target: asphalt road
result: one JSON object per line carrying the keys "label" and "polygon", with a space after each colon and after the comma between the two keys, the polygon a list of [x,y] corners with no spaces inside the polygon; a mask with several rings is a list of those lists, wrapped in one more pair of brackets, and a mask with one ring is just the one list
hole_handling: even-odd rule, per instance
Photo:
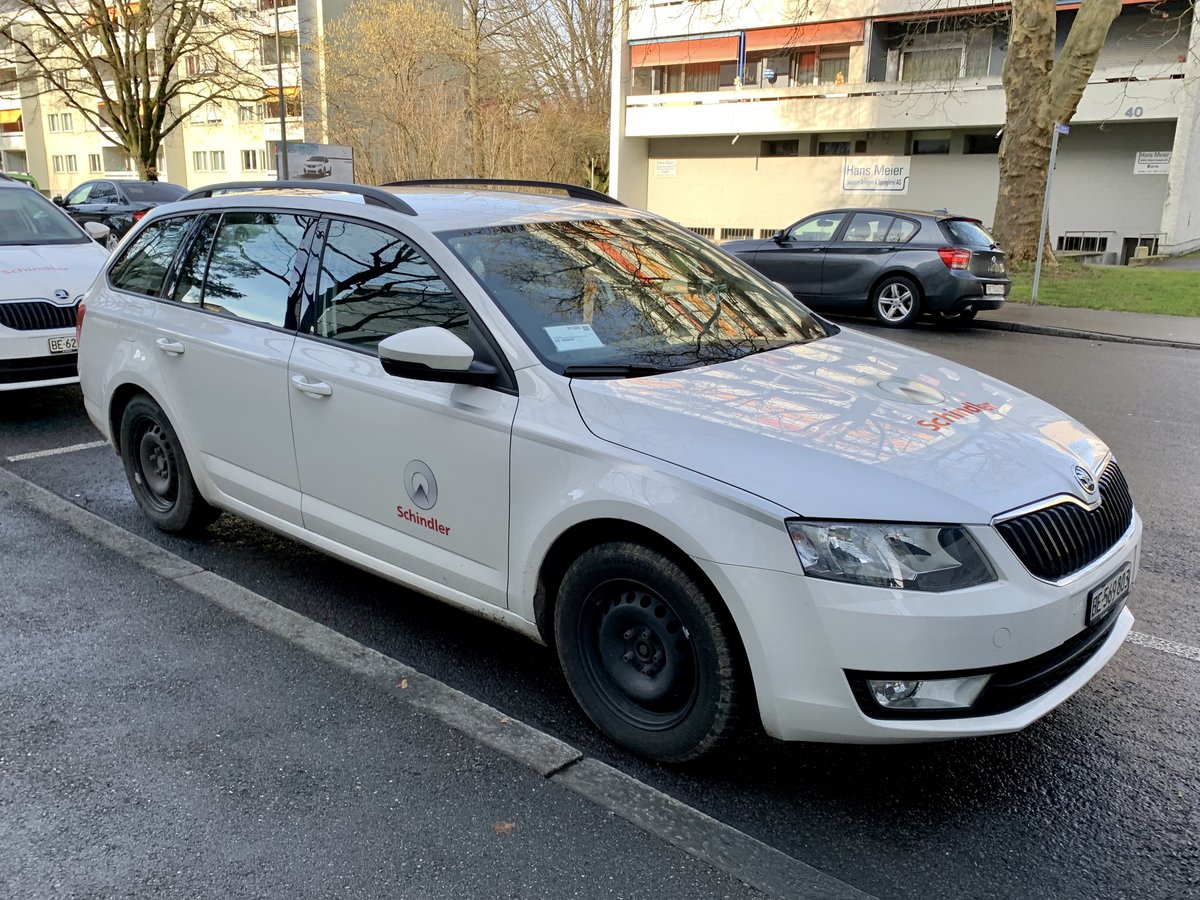
{"label": "asphalt road", "polygon": [[1146,526],[1142,570],[1131,601],[1138,633],[1176,644],[1127,646],[1091,684],[1063,707],[1018,735],[911,747],[789,746],[754,737],[717,761],[682,770],[652,766],[618,751],[596,733],[575,706],[548,652],[492,625],[419,597],[226,515],[203,538],[183,540],[154,533],[135,510],[117,457],[106,447],[7,462],[9,457],[96,441],[73,388],[44,392],[0,404],[0,464],[119,525],[550,733],[794,857],[876,896],[887,898],[1180,898],[1200,895],[1200,667],[1194,648],[1200,645],[1200,471],[1193,449],[1200,441],[1192,399],[1200,379],[1200,353],[988,331],[953,333],[919,330],[886,336],[971,365],[1040,395],[1077,417],[1114,446]]}

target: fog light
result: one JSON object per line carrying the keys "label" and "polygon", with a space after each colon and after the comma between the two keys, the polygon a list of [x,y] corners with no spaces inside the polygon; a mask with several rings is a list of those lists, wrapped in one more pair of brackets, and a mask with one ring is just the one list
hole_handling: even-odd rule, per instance
{"label": "fog light", "polygon": [[973,704],[991,677],[987,674],[966,677],[945,679],[906,680],[894,679],[879,680],[867,679],[867,685],[873,699],[883,708],[894,710],[928,710],[968,708]]}

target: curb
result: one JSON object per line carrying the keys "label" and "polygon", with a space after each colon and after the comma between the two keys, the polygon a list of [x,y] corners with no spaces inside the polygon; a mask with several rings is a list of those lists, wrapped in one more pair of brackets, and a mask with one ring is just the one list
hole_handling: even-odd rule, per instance
{"label": "curb", "polygon": [[171,552],[4,468],[0,468],[0,491],[104,547],[336,667],[390,692],[394,697],[531,770],[553,784],[603,808],[650,835],[769,896],[799,900],[875,900],[870,895],[680,801],[627,774],[584,755],[579,749],[348,637]]}
{"label": "curb", "polygon": [[995,330],[1105,342],[1162,347],[1190,350],[1200,350],[1200,344],[1191,342],[1093,332],[1056,326],[1036,325],[995,320],[985,320],[977,317],[972,323],[974,327]]}

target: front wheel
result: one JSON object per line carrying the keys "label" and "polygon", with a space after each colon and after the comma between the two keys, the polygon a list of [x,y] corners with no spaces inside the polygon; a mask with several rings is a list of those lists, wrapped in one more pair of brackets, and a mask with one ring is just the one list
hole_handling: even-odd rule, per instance
{"label": "front wheel", "polygon": [[736,730],[744,668],[732,625],[698,582],[671,558],[641,545],[616,541],[591,548],[574,561],[564,576],[555,611],[555,636],[562,668],[573,694],[593,722],[612,739],[637,754],[662,762],[680,763],[696,759],[718,748]]}
{"label": "front wheel", "polygon": [[905,327],[913,323],[920,314],[920,290],[914,282],[902,276],[891,276],[879,283],[872,294],[871,305],[873,314],[880,323],[889,327]]}
{"label": "front wheel", "polygon": [[122,415],[120,430],[121,455],[128,481],[135,499],[145,515],[160,530],[175,533],[197,530],[211,523],[220,512],[208,504],[199,493],[176,432],[161,407],[146,395],[139,395],[129,402]]}

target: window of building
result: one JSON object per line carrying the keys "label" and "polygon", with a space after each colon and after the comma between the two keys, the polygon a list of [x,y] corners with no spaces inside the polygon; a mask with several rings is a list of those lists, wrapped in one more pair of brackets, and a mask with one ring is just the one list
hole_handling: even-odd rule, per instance
{"label": "window of building", "polygon": [[[101,151],[103,162],[103,172],[124,172],[133,171],[134,165],[130,156],[120,148],[105,146]],[[160,163],[160,172],[162,167]]]}
{"label": "window of building", "polygon": [[357,347],[372,348],[385,337],[418,327],[431,326],[446,328],[467,341],[469,325],[468,310],[420,253],[395,234],[360,224],[333,220],[329,225],[327,243],[323,254],[317,299],[310,324],[300,323],[303,332],[352,344]]}
{"label": "window of building", "polygon": [[312,218],[287,214],[256,212],[232,212],[223,216],[214,242],[202,299],[204,308],[228,314],[242,319],[283,327],[287,321],[290,302],[288,272]]}
{"label": "window of building", "polygon": [[1095,233],[1068,233],[1058,236],[1056,250],[1064,252],[1100,253],[1107,250],[1108,236]]}
{"label": "window of building", "polygon": [[[910,82],[934,82],[987,76],[991,64],[992,32],[991,27],[980,27],[969,18],[916,25],[909,23],[907,27],[931,29],[904,35],[898,46],[899,80]],[[947,25],[958,30],[937,30]]]}
{"label": "window of building", "polygon": [[817,80],[819,84],[826,85],[845,84],[849,79],[849,48],[844,46],[839,48],[821,48],[817,66]]}
{"label": "window of building", "polygon": [[260,103],[253,104],[240,104],[238,108],[238,113],[239,123],[245,124],[264,121],[264,104]]}
{"label": "window of building", "polygon": [[23,119],[20,109],[16,110],[0,110],[0,133],[10,134],[23,132]]}
{"label": "window of building", "polygon": [[88,154],[89,172],[94,173],[103,172],[102,159],[101,155],[97,153]]}
{"label": "window of building", "polygon": [[799,155],[799,139],[778,139],[776,140],[765,140],[761,142],[760,155],[764,157],[793,157]]}
{"label": "window of building", "polygon": [[195,54],[185,57],[185,68],[188,76],[194,77],[208,74],[212,74],[217,71],[218,65],[216,56],[212,54]]}
{"label": "window of building", "polygon": [[295,7],[297,0],[258,0],[258,9],[261,11],[268,11],[273,10],[277,7],[283,9]]}
{"label": "window of building", "polygon": [[965,136],[964,145],[964,154],[998,154],[1003,137],[994,133],[988,134],[969,134]]}
{"label": "window of building", "polygon": [[77,164],[77,157],[72,154],[68,155],[54,155],[52,161],[54,172],[59,174],[70,173],[75,173],[78,171]]}
{"label": "window of building", "polygon": [[720,240],[736,240],[753,239],[755,230],[753,228],[739,227],[722,227],[720,231]]}
{"label": "window of building", "polygon": [[817,156],[845,156],[850,155],[851,149],[851,141],[819,141],[817,148]]}
{"label": "window of building", "polygon": [[267,168],[266,161],[266,153],[262,150],[241,150],[241,160],[242,170],[247,172],[262,171]]}
{"label": "window of building", "polygon": [[[279,34],[279,46],[280,56],[283,64],[296,64],[299,60],[299,49],[298,36],[296,32]],[[260,36],[260,61],[263,66],[275,66],[279,58],[276,54],[276,42],[274,34]]]}
{"label": "window of building", "polygon": [[193,169],[198,172],[203,172],[208,170],[208,154],[204,151],[193,151],[192,156]]}
{"label": "window of building", "polygon": [[225,151],[210,151],[210,167],[212,172],[224,172],[226,168],[225,161]]}
{"label": "window of building", "polygon": [[[299,87],[292,87],[284,86],[283,91],[286,112],[286,116],[290,118],[301,116],[302,112],[301,96]],[[279,119],[279,113],[278,90],[270,89],[263,102],[264,114],[265,119]]]}
{"label": "window of building", "polygon": [[928,155],[949,154],[950,150],[950,140],[947,138],[927,138],[925,139],[913,139],[911,151],[913,155]]}
{"label": "window of building", "polygon": [[0,94],[9,95],[14,94],[18,92],[19,86],[16,68],[10,67],[0,66]]}

